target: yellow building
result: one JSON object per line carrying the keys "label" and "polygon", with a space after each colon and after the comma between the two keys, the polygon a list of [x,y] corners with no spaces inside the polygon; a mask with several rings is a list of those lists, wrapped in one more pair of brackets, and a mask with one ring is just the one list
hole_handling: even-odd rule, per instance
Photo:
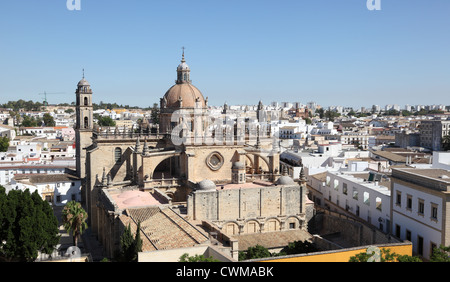
{"label": "yellow building", "polygon": [[360,253],[364,253],[373,254],[373,258],[376,260],[377,252],[383,249],[389,249],[391,254],[394,253],[400,255],[405,255],[412,256],[412,242],[406,241],[402,243],[384,244],[380,245],[364,246],[344,249],[327,251],[322,252],[318,252],[306,254],[301,254],[285,256],[273,258],[262,259],[248,260],[254,262],[254,261],[263,262],[349,262],[350,258]]}

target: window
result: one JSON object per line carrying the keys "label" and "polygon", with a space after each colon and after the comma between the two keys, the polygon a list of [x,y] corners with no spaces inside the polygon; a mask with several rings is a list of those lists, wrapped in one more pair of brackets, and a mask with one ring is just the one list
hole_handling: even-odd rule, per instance
{"label": "window", "polygon": [[56,201],[59,202],[61,202],[61,196],[59,195],[56,196]]}
{"label": "window", "polygon": [[396,228],[395,235],[397,238],[400,238],[401,233],[401,229],[400,225],[396,224]]}
{"label": "window", "polygon": [[376,209],[380,211],[382,211],[382,201],[380,197],[376,197]]}
{"label": "window", "polygon": [[401,192],[399,191],[397,191],[396,198],[396,205],[400,207],[401,207]]}
{"label": "window", "polygon": [[347,195],[347,184],[345,183],[343,183],[343,194],[346,195]]}
{"label": "window", "polygon": [[432,256],[433,254],[434,253],[436,248],[437,248],[437,244],[432,242],[430,242],[430,248],[431,252],[430,252]]}
{"label": "window", "polygon": [[411,195],[407,195],[407,203],[406,208],[409,210],[413,209],[412,208],[412,197]]}
{"label": "window", "polygon": [[358,200],[358,192],[357,188],[353,187],[353,199]]}
{"label": "window", "polygon": [[417,253],[421,256],[423,256],[423,237],[419,236],[418,235],[418,240],[417,249],[418,247]]}
{"label": "window", "polygon": [[206,159],[206,163],[211,170],[216,171],[220,169],[224,163],[224,159],[222,155],[218,152],[212,152]]}
{"label": "window", "polygon": [[84,120],[84,128],[88,128],[89,126],[89,121],[88,117],[85,117]]}
{"label": "window", "polygon": [[437,220],[438,211],[438,207],[437,205],[432,203],[431,206],[432,204],[431,209],[431,219],[433,220]]}
{"label": "window", "polygon": [[410,230],[406,230],[406,240],[411,241],[411,231]]}
{"label": "window", "polygon": [[115,148],[115,162],[119,162],[121,159],[122,153],[122,149],[120,148]]}
{"label": "window", "polygon": [[422,216],[424,215],[424,200],[422,199],[418,199],[418,214]]}
{"label": "window", "polygon": [[370,205],[369,197],[369,193],[368,192],[364,192],[363,195],[363,200],[366,205]]}
{"label": "window", "polygon": [[88,98],[86,97],[84,97],[84,105],[87,106],[88,106]]}
{"label": "window", "polygon": [[338,190],[339,182],[336,178],[334,181],[334,189],[337,190]]}
{"label": "window", "polygon": [[295,223],[289,223],[289,228],[291,229],[295,229]]}

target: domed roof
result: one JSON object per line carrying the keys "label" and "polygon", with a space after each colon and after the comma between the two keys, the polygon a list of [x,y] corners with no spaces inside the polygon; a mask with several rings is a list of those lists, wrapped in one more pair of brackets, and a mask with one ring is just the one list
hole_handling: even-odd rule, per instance
{"label": "domed roof", "polygon": [[190,70],[189,66],[183,61],[182,63],[178,65],[177,69],[178,71],[185,70]]}
{"label": "domed roof", "polygon": [[290,177],[286,175],[284,175],[280,177],[276,182],[277,185],[290,185],[295,184],[294,180]]}
{"label": "domed roof", "polygon": [[233,169],[245,169],[245,164],[241,162],[234,162],[232,166]]}
{"label": "domed roof", "polygon": [[212,190],[216,190],[216,186],[214,182],[210,180],[206,179],[198,183],[197,191],[198,190],[207,191]]}
{"label": "domed roof", "polygon": [[199,89],[193,85],[188,83],[180,83],[173,86],[165,93],[164,98],[166,102],[166,107],[171,108],[180,108],[179,101],[181,97],[182,104],[181,108],[193,108],[196,106],[196,102],[199,101],[202,108],[206,107],[205,99]]}
{"label": "domed roof", "polygon": [[83,78],[83,79],[79,81],[78,86],[90,86],[89,82]]}

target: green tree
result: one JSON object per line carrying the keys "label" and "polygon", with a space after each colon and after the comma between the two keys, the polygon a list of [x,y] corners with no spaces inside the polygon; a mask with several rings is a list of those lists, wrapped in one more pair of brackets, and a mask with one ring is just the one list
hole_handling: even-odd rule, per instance
{"label": "green tree", "polygon": [[10,140],[8,137],[4,136],[5,137],[0,137],[0,152],[7,152],[8,148],[9,148],[9,144]]}
{"label": "green tree", "polygon": [[327,110],[324,114],[324,118],[325,116],[328,120],[333,122],[335,118],[340,116],[341,115],[337,112],[329,110]]}
{"label": "green tree", "polygon": [[316,113],[318,113],[321,120],[322,119],[324,118],[324,110],[325,109],[321,108],[317,110],[316,109]]}
{"label": "green tree", "polygon": [[155,103],[154,102],[153,107],[151,110],[151,120],[153,124],[159,124],[159,118],[160,110],[157,103]]}
{"label": "green tree", "polygon": [[186,253],[179,258],[179,262],[220,262],[219,260],[215,259],[212,256],[208,257],[203,256],[205,255],[200,255],[190,256],[188,255],[190,254]]}
{"label": "green tree", "polygon": [[49,127],[52,127],[56,125],[56,124],[53,117],[48,113],[45,113],[43,117],[43,121],[45,125],[45,126]]}
{"label": "green tree", "polygon": [[246,260],[250,259],[263,258],[270,257],[272,256],[268,249],[260,245],[257,245],[253,247],[249,247],[247,250],[243,252],[239,252],[239,260]]}
{"label": "green tree", "polygon": [[400,112],[394,109],[391,109],[385,112],[384,113],[383,115],[388,116],[399,116],[400,114]]}
{"label": "green tree", "polygon": [[310,242],[305,240],[306,241],[295,241],[288,244],[289,245],[285,247],[276,255],[279,256],[306,253],[317,252],[318,248],[314,244]]}
{"label": "green tree", "polygon": [[433,262],[450,262],[450,256],[449,258],[450,252],[450,248],[448,245],[447,247],[442,245],[441,244],[439,248],[434,248],[431,256],[430,257],[430,261]]}
{"label": "green tree", "polygon": [[24,116],[22,121],[21,126],[26,127],[35,127],[40,126],[42,122],[41,121],[38,117],[38,119],[36,119],[33,117],[28,116]]}
{"label": "green tree", "polygon": [[78,238],[87,228],[86,220],[88,215],[79,202],[73,201],[69,201],[63,209],[62,214],[62,218],[64,227],[67,231],[72,233],[73,238],[74,246],[77,246]]}
{"label": "green tree", "polygon": [[[121,236],[120,241],[120,253],[116,257],[117,260],[123,262],[138,262],[138,253],[142,251],[142,245],[143,243],[140,237],[140,233],[141,232],[136,232],[134,239],[132,234],[130,225],[128,225]],[[140,231],[140,222],[138,222],[137,230]]]}
{"label": "green tree", "polygon": [[404,116],[410,116],[413,114],[409,111],[407,110],[403,110],[401,112],[403,117]]}
{"label": "green tree", "polygon": [[[383,262],[421,262],[422,260],[418,257],[415,256],[401,255],[395,253],[391,253],[391,249],[382,248],[381,249],[377,249],[378,251],[378,255],[374,252],[364,252],[357,254],[354,256],[350,257],[349,262],[364,262],[373,261],[378,262],[376,261]],[[376,256],[380,256],[377,259]]]}
{"label": "green tree", "polygon": [[115,126],[116,124],[116,122],[111,118],[107,116],[103,117],[104,116],[99,116],[97,118],[98,120],[98,124],[101,126]]}
{"label": "green tree", "polygon": [[28,189],[24,191],[18,190],[11,190],[7,195],[4,188],[0,186],[0,242],[3,242],[0,251],[0,260],[9,261],[31,262],[36,260],[39,252],[51,254],[59,242],[60,237],[58,227],[58,222],[49,203],[43,200],[36,190],[32,195]]}

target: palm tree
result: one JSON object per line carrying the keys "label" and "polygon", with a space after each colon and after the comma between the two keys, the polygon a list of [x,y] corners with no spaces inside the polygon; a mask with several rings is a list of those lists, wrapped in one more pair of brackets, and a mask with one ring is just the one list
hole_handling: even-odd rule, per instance
{"label": "palm tree", "polygon": [[74,246],[77,246],[78,237],[84,232],[87,227],[86,218],[87,220],[87,214],[85,210],[84,210],[79,202],[71,201],[65,206],[62,212],[62,218],[64,227],[68,232],[72,232],[74,242]]}

